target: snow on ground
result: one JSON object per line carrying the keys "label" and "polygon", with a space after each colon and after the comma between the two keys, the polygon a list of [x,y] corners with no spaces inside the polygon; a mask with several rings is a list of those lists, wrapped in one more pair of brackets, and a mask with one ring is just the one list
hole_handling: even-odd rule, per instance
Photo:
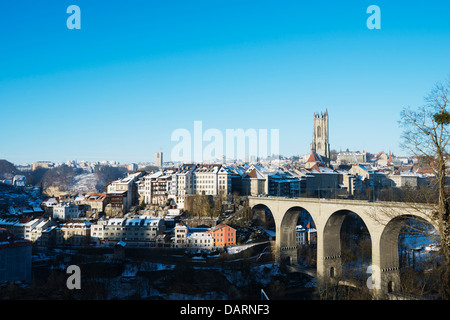
{"label": "snow on ground", "polygon": [[94,192],[96,191],[96,187],[98,183],[98,177],[96,174],[92,173],[86,173],[75,176],[71,187],[71,191],[78,193],[87,192]]}
{"label": "snow on ground", "polygon": [[227,249],[227,253],[232,254],[236,254],[249,248],[256,245],[261,244],[259,243],[255,243],[251,244],[237,246],[229,247]]}
{"label": "snow on ground", "polygon": [[[266,285],[270,283],[273,276],[280,275],[279,265],[270,263],[269,264],[265,264],[257,266],[251,267],[251,274],[254,279],[259,281],[261,284]],[[224,269],[220,271],[227,279],[229,281],[235,285],[239,287],[245,286],[248,280],[247,276],[243,276],[248,272],[241,270]]]}

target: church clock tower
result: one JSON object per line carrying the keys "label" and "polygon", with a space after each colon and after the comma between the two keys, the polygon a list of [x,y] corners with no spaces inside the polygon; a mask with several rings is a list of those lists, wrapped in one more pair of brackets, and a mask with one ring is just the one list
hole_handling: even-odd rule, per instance
{"label": "church clock tower", "polygon": [[330,155],[329,132],[329,126],[328,113],[326,109],[327,112],[319,114],[314,113],[314,124],[313,139],[311,145],[311,153],[316,153],[322,157],[327,160],[330,159]]}

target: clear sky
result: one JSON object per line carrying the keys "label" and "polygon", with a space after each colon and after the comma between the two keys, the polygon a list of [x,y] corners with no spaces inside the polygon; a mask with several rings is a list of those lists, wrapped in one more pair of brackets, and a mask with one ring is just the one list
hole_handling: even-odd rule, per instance
{"label": "clear sky", "polygon": [[[332,149],[364,150],[375,153],[383,150],[401,154],[399,120],[403,106],[419,106],[435,83],[445,79],[450,71],[450,0],[393,1],[207,0],[107,0],[3,0],[0,5],[0,158],[18,164],[43,160],[59,161],[76,160],[114,160],[122,162],[154,161],[155,151],[163,151],[167,161],[175,143],[170,140],[172,132],[181,127],[193,132],[194,120],[202,121],[204,129],[279,129],[281,154],[287,156],[307,154],[312,137],[313,113],[328,110],[330,119],[330,141]],[[68,5],[79,5],[81,12],[81,30],[69,30],[66,25]],[[367,6],[375,4],[381,8],[381,30],[367,29]]]}

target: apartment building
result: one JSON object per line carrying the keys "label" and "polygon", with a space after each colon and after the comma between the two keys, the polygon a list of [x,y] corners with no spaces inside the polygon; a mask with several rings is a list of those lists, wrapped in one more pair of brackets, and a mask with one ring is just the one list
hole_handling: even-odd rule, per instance
{"label": "apartment building", "polygon": [[156,240],[157,235],[165,231],[165,224],[163,219],[157,218],[153,218],[149,216],[138,216],[140,217],[128,218],[114,218],[106,220],[100,220],[91,226],[91,242],[98,244],[114,244],[120,241],[128,243],[151,242]]}
{"label": "apartment building", "polygon": [[155,152],[155,166],[160,167],[164,166],[163,165],[163,153],[161,152]]}
{"label": "apartment building", "polygon": [[31,265],[32,247],[31,242],[17,237],[10,231],[0,227],[0,282],[7,282],[22,281],[31,282]]}
{"label": "apartment building", "polygon": [[56,240],[56,245],[68,245],[81,246],[88,245],[90,241],[90,228],[92,224],[90,222],[86,222],[75,222],[65,223],[60,226]]}
{"label": "apartment building", "polygon": [[210,234],[214,241],[214,246],[217,247],[223,247],[236,245],[236,229],[233,228],[227,225],[221,223],[221,224],[218,225],[209,229],[208,232]]}
{"label": "apartment building", "polygon": [[311,223],[308,223],[306,227],[304,227],[301,225],[297,225],[296,228],[296,243],[300,245],[311,244],[315,244],[317,240],[317,230],[311,226]]}
{"label": "apartment building", "polygon": [[107,202],[107,194],[105,193],[93,193],[88,195],[82,199],[76,201],[76,204],[80,205],[84,205],[87,210],[90,214],[96,214],[104,212],[105,207]]}
{"label": "apartment building", "polygon": [[174,241],[175,247],[186,247],[188,242],[187,240],[189,229],[189,227],[185,224],[181,222],[175,225],[174,232]]}
{"label": "apartment building", "polygon": [[78,207],[74,202],[61,202],[54,206],[53,207],[53,218],[62,220],[75,219],[79,218],[79,214],[80,214]]}
{"label": "apartment building", "polygon": [[176,175],[176,181],[175,188],[173,191],[174,199],[177,204],[178,208],[183,209],[184,205],[185,195],[193,194],[193,173],[197,165],[191,164],[184,164],[177,168]]}
{"label": "apartment building", "polygon": [[196,249],[202,249],[209,250],[214,247],[214,240],[211,233],[207,232],[208,228],[189,228],[186,224],[182,223],[177,223],[174,229],[174,243],[175,247],[187,248]]}
{"label": "apartment building", "polygon": [[107,195],[111,202],[111,206],[119,210],[123,213],[125,213],[137,202],[138,198],[136,183],[143,174],[142,172],[135,172],[137,173],[130,174],[126,177],[122,179],[119,179],[110,183],[107,188]]}
{"label": "apartment building", "polygon": [[265,178],[256,168],[252,168],[243,174],[242,179],[242,195],[247,195],[254,196],[264,194],[266,194],[265,186],[266,182]]}
{"label": "apartment building", "polygon": [[161,205],[165,205],[170,195],[174,193],[173,189],[176,182],[176,177],[174,175],[172,170],[162,170],[144,176],[144,201],[146,204]]}
{"label": "apartment building", "polygon": [[214,248],[214,240],[211,234],[207,232],[200,230],[199,231],[195,231],[188,234],[187,239],[187,246],[190,248],[195,249],[206,250],[210,250]]}
{"label": "apartment building", "polygon": [[24,239],[28,240],[34,243],[41,245],[47,245],[51,244],[51,236],[48,232],[53,228],[50,228],[56,225],[54,220],[42,218],[32,220],[25,225],[24,234]]}
{"label": "apartment building", "polygon": [[217,190],[217,194],[227,195],[232,193],[232,177],[233,175],[230,169],[229,169],[225,166],[221,166],[217,174],[217,185],[218,183]]}
{"label": "apartment building", "polygon": [[179,167],[165,169],[145,175],[142,180],[138,182],[140,196],[146,204],[162,205],[166,203],[168,199],[173,199],[179,208],[184,208],[184,204],[185,196],[193,194],[206,195],[230,194],[232,191],[232,177],[234,176],[230,169],[225,166],[214,164],[200,164],[196,165],[192,164],[184,164]]}
{"label": "apartment building", "polygon": [[54,163],[50,161],[39,161],[35,163],[32,163],[31,168],[32,171],[34,171],[40,168],[47,169],[52,168],[54,167]]}
{"label": "apartment building", "polygon": [[177,247],[183,247],[195,249],[205,249],[210,250],[217,247],[231,246],[236,244],[236,230],[224,224],[220,224],[211,228],[189,228],[185,223],[177,223],[174,229],[174,245]]}
{"label": "apartment building", "polygon": [[220,169],[221,165],[205,164],[197,165],[193,173],[193,194],[204,195],[218,195],[218,173]]}

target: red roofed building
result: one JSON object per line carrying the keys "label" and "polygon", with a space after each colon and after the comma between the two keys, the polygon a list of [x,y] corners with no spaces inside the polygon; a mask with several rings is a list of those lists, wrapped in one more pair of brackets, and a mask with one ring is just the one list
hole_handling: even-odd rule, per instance
{"label": "red roofed building", "polygon": [[316,168],[319,172],[321,170],[317,169],[320,167],[318,166],[324,166],[325,164],[321,156],[316,153],[311,153],[307,161],[306,160],[305,168],[309,169]]}
{"label": "red roofed building", "polygon": [[31,264],[32,244],[30,241],[18,238],[10,231],[0,227],[0,282],[9,281],[20,281],[31,282]]}

